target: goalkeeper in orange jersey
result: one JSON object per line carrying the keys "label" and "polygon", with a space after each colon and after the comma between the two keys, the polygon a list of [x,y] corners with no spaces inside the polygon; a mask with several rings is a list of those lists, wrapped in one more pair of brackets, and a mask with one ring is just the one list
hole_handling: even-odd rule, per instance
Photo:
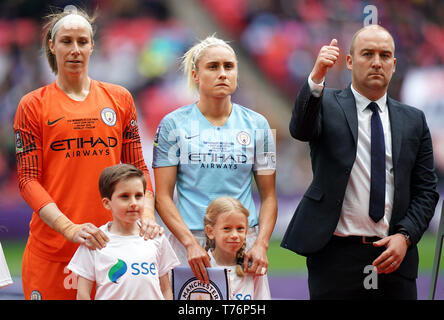
{"label": "goalkeeper in orange jersey", "polygon": [[14,122],[18,182],[22,196],[33,210],[28,241],[24,252],[22,266],[22,279],[25,299],[76,299],[76,291],[66,281],[69,271],[66,267],[80,243],[91,249],[100,249],[106,246],[108,238],[98,227],[111,219],[110,213],[103,207],[97,187],[97,181],[103,168],[123,162],[133,164],[144,172],[147,182],[145,207],[139,234],[147,239],[164,231],[155,221],[153,193],[149,172],[144,161],[137,122],[136,108],[131,94],[123,87],[91,79],[88,75],[88,63],[94,48],[93,31],[93,20],[84,12],[70,6],[70,10],[50,15],[45,28],[44,47],[50,67],[57,76],[55,82],[31,92],[23,97],[18,106]]}

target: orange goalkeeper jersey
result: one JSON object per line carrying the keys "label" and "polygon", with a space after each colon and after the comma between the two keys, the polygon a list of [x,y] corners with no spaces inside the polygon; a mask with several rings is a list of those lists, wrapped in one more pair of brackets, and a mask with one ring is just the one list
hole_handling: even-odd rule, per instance
{"label": "orange goalkeeper jersey", "polygon": [[55,202],[63,213],[73,222],[78,224],[90,222],[99,227],[113,218],[103,206],[98,188],[99,176],[104,168],[121,162],[133,164],[144,171],[147,179],[147,191],[152,191],[152,186],[146,165],[143,158],[137,120],[136,109],[131,95],[126,89],[120,86],[92,80],[89,94],[84,101],[75,101],[68,96],[54,83],[29,93],[21,99],[15,117],[14,124],[18,178],[19,186],[22,196],[34,211],[30,224],[28,246],[36,254],[53,261],[68,261],[77,249],[77,244],[71,243],[41,220],[38,213],[41,208],[51,202]]}

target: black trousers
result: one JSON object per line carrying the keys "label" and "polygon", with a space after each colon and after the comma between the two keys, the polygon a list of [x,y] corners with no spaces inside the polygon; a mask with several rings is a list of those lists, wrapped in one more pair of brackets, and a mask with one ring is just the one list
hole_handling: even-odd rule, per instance
{"label": "black trousers", "polygon": [[307,257],[308,281],[310,295],[310,299],[315,300],[325,299],[332,300],[395,300],[417,300],[417,294],[416,279],[407,278],[395,271],[389,274],[378,274],[372,268],[371,264],[385,249],[385,247],[376,248],[371,244],[365,244],[357,242],[351,242],[333,237],[331,241],[320,251]]}

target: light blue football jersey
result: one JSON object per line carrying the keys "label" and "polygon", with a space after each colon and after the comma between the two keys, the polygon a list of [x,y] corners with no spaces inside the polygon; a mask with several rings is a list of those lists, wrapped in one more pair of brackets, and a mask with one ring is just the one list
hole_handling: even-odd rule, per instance
{"label": "light blue football jersey", "polygon": [[203,115],[195,103],[182,107],[166,115],[160,123],[155,134],[153,152],[153,168],[172,166],[177,166],[177,207],[189,230],[204,230],[203,220],[208,204],[214,199],[221,196],[230,196],[239,200],[250,211],[249,222],[250,227],[258,224],[258,217],[252,195],[253,171],[274,172],[276,165],[274,136],[267,121],[263,116],[256,112],[237,104],[233,104],[232,112],[224,125],[220,127],[212,125]]}

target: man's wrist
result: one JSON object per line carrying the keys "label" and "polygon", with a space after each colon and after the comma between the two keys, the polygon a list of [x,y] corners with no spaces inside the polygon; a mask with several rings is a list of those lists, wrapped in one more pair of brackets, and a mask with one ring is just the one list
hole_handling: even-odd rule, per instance
{"label": "man's wrist", "polygon": [[308,78],[308,82],[312,95],[316,97],[320,97],[324,88],[324,79],[323,79],[318,83],[315,82],[312,78],[312,74],[310,74]]}
{"label": "man's wrist", "polygon": [[397,233],[402,235],[404,238],[408,247],[409,245],[410,247],[411,243],[410,236],[408,232],[404,229],[399,229]]}

